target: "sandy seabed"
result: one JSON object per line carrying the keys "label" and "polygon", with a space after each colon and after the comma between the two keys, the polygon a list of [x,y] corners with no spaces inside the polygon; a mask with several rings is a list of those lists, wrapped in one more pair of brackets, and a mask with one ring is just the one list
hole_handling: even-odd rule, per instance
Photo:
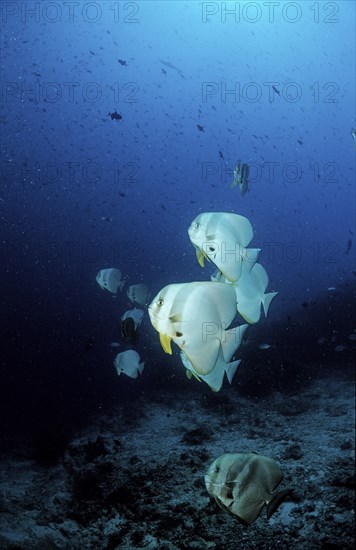
{"label": "sandy seabed", "polygon": [[[217,395],[192,380],[179,391],[149,397],[144,394],[129,405],[115,407],[110,414],[96,415],[67,446],[55,465],[40,465],[25,448],[4,452],[1,457],[1,485],[0,548],[8,550],[159,549],[165,550],[204,549],[289,549],[294,550],[333,549],[352,550],[355,546],[354,414],[355,409],[353,377],[330,370],[314,378],[302,391],[273,392],[261,397],[241,395],[235,387],[225,387]],[[251,451],[272,457],[279,463],[284,474],[280,489],[291,487],[295,490],[268,521],[265,508],[254,524],[244,527],[235,516],[225,513],[209,497],[204,484],[204,475],[212,461],[224,452],[247,452]]]}

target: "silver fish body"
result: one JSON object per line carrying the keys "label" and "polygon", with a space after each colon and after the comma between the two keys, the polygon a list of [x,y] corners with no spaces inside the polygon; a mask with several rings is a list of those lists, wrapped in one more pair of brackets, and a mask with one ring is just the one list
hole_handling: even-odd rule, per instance
{"label": "silver fish body", "polygon": [[290,489],[273,494],[273,492],[283,479],[283,475],[278,465],[273,459],[252,453],[226,453],[217,458],[211,465],[205,477],[205,482],[208,493],[213,497],[222,509],[236,515],[241,522],[248,525],[254,522],[259,516],[264,506],[267,505],[267,518],[269,519],[289,493]]}

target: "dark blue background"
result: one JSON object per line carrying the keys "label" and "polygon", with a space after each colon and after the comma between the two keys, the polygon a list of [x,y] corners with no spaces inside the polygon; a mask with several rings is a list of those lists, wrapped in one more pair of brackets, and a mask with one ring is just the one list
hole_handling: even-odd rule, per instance
{"label": "dark blue background", "polygon": [[[70,11],[63,2],[41,3],[32,15],[33,2],[9,2],[2,5],[2,58],[1,303],[3,315],[1,336],[3,424],[11,430],[66,427],[130,395],[149,394],[151,386],[163,390],[177,361],[164,355],[147,317],[141,328],[140,354],[147,366],[140,381],[117,377],[112,362],[116,352],[108,345],[118,337],[120,315],[131,306],[124,292],[115,298],[101,290],[94,279],[100,268],[119,267],[129,284],[146,282],[154,294],[168,283],[207,279],[211,270],[201,270],[186,231],[193,218],[202,211],[233,211],[249,218],[256,234],[250,246],[263,248],[260,258],[270,277],[269,291],[279,291],[267,318],[260,321],[262,336],[286,351],[286,344],[304,359],[316,351],[318,337],[325,336],[330,344],[322,360],[337,361],[336,344],[353,345],[347,336],[354,329],[351,304],[355,277],[354,234],[355,196],[354,180],[355,146],[351,136],[354,119],[354,2],[291,2],[288,9],[276,6],[273,14],[264,3],[230,2],[239,11],[225,16],[222,2],[81,2]],[[237,187],[230,189],[233,169],[238,158],[251,165],[250,192],[243,198]],[[287,332],[271,330],[275,323],[292,323]],[[112,120],[107,114],[117,110],[123,120]],[[186,384],[182,368],[181,377],[177,383]],[[353,246],[346,255],[349,238]],[[271,91],[272,82],[280,94]]]}

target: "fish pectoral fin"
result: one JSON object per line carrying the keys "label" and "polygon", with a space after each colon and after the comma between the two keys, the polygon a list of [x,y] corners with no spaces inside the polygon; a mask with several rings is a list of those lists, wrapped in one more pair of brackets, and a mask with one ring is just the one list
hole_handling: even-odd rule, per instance
{"label": "fish pectoral fin", "polygon": [[162,347],[165,352],[171,355],[172,355],[171,342],[171,337],[167,335],[160,333],[160,342]]}
{"label": "fish pectoral fin", "polygon": [[215,241],[216,239],[216,234],[210,234],[206,236],[206,241],[208,242]]}
{"label": "fish pectoral fin", "polygon": [[270,518],[276,511],[280,505],[293,491],[293,489],[286,489],[275,494],[272,499],[267,505],[267,519],[271,519]]}
{"label": "fish pectoral fin", "polygon": [[170,316],[169,315],[169,320],[173,323],[181,322],[182,320],[182,315],[180,314],[174,314]]}

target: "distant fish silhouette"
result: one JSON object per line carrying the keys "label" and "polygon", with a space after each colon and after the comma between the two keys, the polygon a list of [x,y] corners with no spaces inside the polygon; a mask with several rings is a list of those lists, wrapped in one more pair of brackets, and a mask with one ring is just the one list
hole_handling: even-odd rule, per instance
{"label": "distant fish silhouette", "polygon": [[125,60],[119,59],[118,58],[118,63],[119,61],[120,65],[125,66],[127,66],[127,62]]}
{"label": "distant fish silhouette", "polygon": [[345,254],[348,254],[352,246],[352,240],[350,239],[348,239],[346,250]]}
{"label": "distant fish silhouette", "polygon": [[249,174],[249,166],[245,163],[241,163],[239,160],[233,172],[234,180],[232,184],[230,185],[230,189],[233,189],[237,185],[239,185],[240,190],[243,197],[249,190],[248,180]]}
{"label": "distant fish silhouette", "polygon": [[197,127],[200,132],[204,132],[204,126],[200,125],[201,124],[197,124]]}
{"label": "distant fish silhouette", "polygon": [[110,116],[112,120],[121,120],[123,118],[121,114],[117,113],[117,111],[116,111],[112,113],[109,112],[107,116]]}
{"label": "distant fish silhouette", "polygon": [[176,71],[182,78],[186,78],[181,70],[171,63],[163,60],[159,59],[160,62],[167,67]]}

